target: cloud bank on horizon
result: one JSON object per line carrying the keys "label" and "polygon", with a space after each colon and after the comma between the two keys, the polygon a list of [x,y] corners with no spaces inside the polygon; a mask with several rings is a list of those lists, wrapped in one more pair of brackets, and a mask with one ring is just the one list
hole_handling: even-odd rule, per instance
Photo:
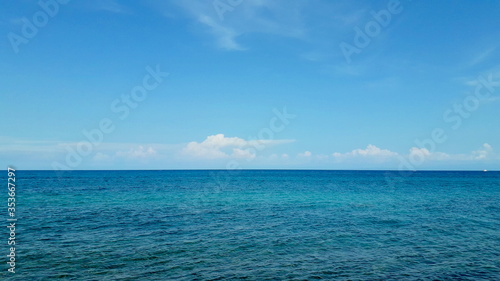
{"label": "cloud bank on horizon", "polygon": [[[399,153],[370,144],[363,148],[354,149],[349,152],[335,152],[328,154],[314,153],[308,150],[294,154],[285,153],[277,154],[272,149],[277,146],[286,146],[296,141],[287,139],[277,140],[247,140],[236,137],[227,137],[222,134],[218,134],[205,137],[203,141],[169,145],[152,143],[141,145],[129,143],[102,143],[94,154],[86,159],[78,154],[78,143],[64,143],[52,142],[28,143],[13,145],[3,145],[0,154],[31,155],[30,160],[35,160],[35,163],[44,161],[49,154],[54,159],[65,159],[66,163],[73,161],[80,161],[78,169],[89,169],[98,168],[102,169],[125,168],[141,169],[145,167],[151,169],[162,169],[166,165],[176,165],[180,163],[187,166],[172,166],[168,168],[185,168],[189,167],[219,169],[237,166],[239,168],[313,168],[330,167],[334,169],[355,168],[363,164],[363,169],[384,169],[419,170],[440,167],[440,163],[481,164],[495,162],[500,160],[500,155],[496,153],[491,145],[485,143],[480,147],[468,153],[458,154],[451,154],[440,152],[431,152],[426,148],[412,147],[405,153]],[[31,167],[26,163],[27,170],[37,168]]]}

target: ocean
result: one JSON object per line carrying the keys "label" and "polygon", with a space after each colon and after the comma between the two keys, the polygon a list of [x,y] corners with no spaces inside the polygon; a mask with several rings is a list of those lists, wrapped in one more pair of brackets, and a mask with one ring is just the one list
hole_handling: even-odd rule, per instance
{"label": "ocean", "polygon": [[[159,171],[70,171],[58,174],[52,171],[16,171],[16,273],[7,272],[8,234],[4,227],[3,245],[4,269],[0,274],[2,280],[336,280],[500,280],[500,172],[422,171],[402,173],[395,171],[235,170],[205,170]],[[7,198],[5,194],[4,215],[7,210]]]}

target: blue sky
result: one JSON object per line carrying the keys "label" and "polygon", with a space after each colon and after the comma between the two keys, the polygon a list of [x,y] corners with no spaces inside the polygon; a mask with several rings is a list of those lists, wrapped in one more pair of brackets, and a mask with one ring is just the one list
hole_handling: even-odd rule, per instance
{"label": "blue sky", "polygon": [[185,169],[196,168],[351,169],[456,169],[491,170],[500,169],[500,38],[500,1],[254,1],[249,0],[185,1],[41,1],[2,1],[0,32],[4,36],[0,43],[0,119],[0,162],[5,167],[11,165],[20,169]]}

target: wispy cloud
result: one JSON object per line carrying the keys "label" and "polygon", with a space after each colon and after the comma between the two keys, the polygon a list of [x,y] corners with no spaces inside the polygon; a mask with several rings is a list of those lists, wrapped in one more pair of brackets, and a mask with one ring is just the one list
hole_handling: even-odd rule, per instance
{"label": "wispy cloud", "polygon": [[489,97],[485,97],[478,100],[482,103],[490,103],[495,102],[500,100],[500,96],[498,90],[500,86],[500,67],[496,67],[482,72],[482,75],[474,77],[461,77],[454,79],[457,81],[467,87],[475,87],[473,93],[470,89],[466,94],[477,93],[474,91],[493,91]]}
{"label": "wispy cloud", "polygon": [[234,29],[221,24],[213,18],[205,15],[200,15],[198,19],[200,23],[204,24],[209,27],[211,33],[214,37],[216,41],[216,45],[221,48],[228,50],[244,50],[246,49],[236,42],[236,38],[241,34]]}
{"label": "wispy cloud", "polygon": [[485,61],[486,60],[497,50],[498,46],[497,44],[496,46],[492,46],[484,50],[477,54],[470,60],[469,65],[470,66],[474,66],[479,64]]}
{"label": "wispy cloud", "polygon": [[145,147],[141,145],[140,146],[133,148],[130,149],[126,151],[118,151],[116,154],[117,156],[129,159],[143,159],[155,156],[157,155],[157,151],[152,147],[151,146]]}
{"label": "wispy cloud", "polygon": [[158,148],[152,148],[156,145],[132,145],[130,148],[129,149],[113,151],[114,150],[103,150],[95,153],[93,157],[91,158],[94,163],[98,163],[101,165],[107,165],[112,164],[117,162],[130,161],[145,163],[151,161],[159,160],[162,156],[165,157],[165,155],[160,155]]}
{"label": "wispy cloud", "polygon": [[220,17],[213,1],[194,0],[192,1],[175,1],[171,3],[178,6],[192,19],[204,26],[208,32],[212,35],[215,40],[217,47],[227,50],[245,50],[249,48],[241,44],[238,40],[240,36],[248,34],[270,34],[292,38],[304,38],[306,30],[303,23],[301,10],[306,3],[299,1],[244,1],[234,7],[228,6],[223,18]]}
{"label": "wispy cloud", "polygon": [[[500,87],[500,67],[495,68],[485,71],[483,71],[483,75],[482,75],[489,83],[491,87]],[[458,81],[462,81],[465,86],[475,86],[481,83],[478,79],[477,75],[476,77],[465,77],[457,78]]]}
{"label": "wispy cloud", "polygon": [[23,151],[27,152],[46,151],[49,149],[53,149],[57,146],[58,142],[54,141],[39,141],[21,140],[13,138],[7,137],[0,137],[0,152],[10,152]]}

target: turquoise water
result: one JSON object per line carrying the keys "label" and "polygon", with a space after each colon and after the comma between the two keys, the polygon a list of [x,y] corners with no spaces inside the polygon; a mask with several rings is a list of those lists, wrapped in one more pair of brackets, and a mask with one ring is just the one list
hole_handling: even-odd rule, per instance
{"label": "turquoise water", "polygon": [[[69,172],[59,175],[46,171],[17,171],[18,254],[15,274],[8,273],[6,264],[0,276],[4,280],[263,280],[500,280],[500,172],[414,172],[401,175],[396,172],[372,171],[87,171]],[[3,253],[7,254],[8,248],[5,241]]]}

